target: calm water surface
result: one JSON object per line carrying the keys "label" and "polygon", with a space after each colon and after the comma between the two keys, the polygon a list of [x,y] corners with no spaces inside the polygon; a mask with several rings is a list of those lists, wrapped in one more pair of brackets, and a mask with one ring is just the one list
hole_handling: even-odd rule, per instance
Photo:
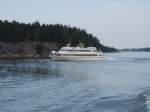
{"label": "calm water surface", "polygon": [[150,53],[139,53],[133,52],[131,53],[120,53],[106,54],[107,56],[106,60],[102,61],[84,61],[78,62],[68,61],[62,62],[51,61],[47,59],[14,60],[1,60],[0,63],[0,112],[150,112]]}

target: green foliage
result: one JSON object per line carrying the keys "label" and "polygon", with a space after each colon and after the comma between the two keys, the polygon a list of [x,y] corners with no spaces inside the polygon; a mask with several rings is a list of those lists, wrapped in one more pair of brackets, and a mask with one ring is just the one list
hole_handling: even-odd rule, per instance
{"label": "green foliage", "polygon": [[116,49],[104,46],[101,44],[100,43],[98,39],[91,34],[88,34],[85,30],[74,27],[58,24],[52,25],[51,23],[50,25],[46,24],[47,25],[43,24],[41,25],[38,21],[34,22],[31,24],[20,23],[15,21],[11,22],[9,22],[5,20],[6,21],[0,21],[0,41],[13,42],[22,42],[27,41],[42,42],[46,42],[57,43],[61,46],[68,45],[66,44],[71,43],[72,46],[75,46],[79,44],[79,43],[83,43],[86,46],[94,46],[103,51],[113,51]]}

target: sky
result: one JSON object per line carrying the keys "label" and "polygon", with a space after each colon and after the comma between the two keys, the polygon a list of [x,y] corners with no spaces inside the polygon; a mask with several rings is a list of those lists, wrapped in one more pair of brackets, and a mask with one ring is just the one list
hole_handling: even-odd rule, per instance
{"label": "sky", "polygon": [[85,30],[89,33],[91,33],[99,39],[102,44],[118,48],[131,48],[150,47],[150,0],[0,0],[0,20],[6,20],[10,21],[14,20],[25,23],[37,21],[41,23],[50,24],[55,24],[57,23],[66,25],[75,26]]}

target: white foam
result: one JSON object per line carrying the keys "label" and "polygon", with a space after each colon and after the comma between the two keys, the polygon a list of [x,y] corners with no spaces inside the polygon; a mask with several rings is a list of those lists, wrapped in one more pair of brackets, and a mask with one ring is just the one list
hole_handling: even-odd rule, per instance
{"label": "white foam", "polygon": [[147,106],[148,111],[150,112],[150,96],[146,95],[142,95],[146,98],[146,102],[145,103]]}
{"label": "white foam", "polygon": [[111,60],[116,61],[114,60],[119,61],[131,61],[136,59],[130,58],[115,58],[111,57],[113,58],[106,58],[106,60]]}

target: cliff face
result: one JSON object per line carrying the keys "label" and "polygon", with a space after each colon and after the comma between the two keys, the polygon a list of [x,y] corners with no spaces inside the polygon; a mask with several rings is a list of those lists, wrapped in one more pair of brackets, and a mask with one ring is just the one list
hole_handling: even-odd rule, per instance
{"label": "cliff face", "polygon": [[0,58],[47,58],[49,54],[50,51],[53,50],[57,50],[59,49],[59,45],[55,43],[41,42],[16,42],[12,43],[11,41],[11,43],[7,42],[0,42]]}

